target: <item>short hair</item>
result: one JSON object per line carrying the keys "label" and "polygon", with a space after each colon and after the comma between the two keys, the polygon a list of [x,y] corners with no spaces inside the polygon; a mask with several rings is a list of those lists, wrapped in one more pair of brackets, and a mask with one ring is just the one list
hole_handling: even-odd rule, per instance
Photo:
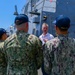
{"label": "short hair", "polygon": [[43,23],[42,26],[43,29],[43,26],[47,26],[48,28],[48,24],[47,23]]}

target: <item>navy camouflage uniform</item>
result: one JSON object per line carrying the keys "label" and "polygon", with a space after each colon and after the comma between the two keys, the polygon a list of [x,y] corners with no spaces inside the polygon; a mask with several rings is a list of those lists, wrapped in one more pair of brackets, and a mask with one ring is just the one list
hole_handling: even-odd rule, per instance
{"label": "navy camouflage uniform", "polygon": [[4,42],[2,41],[0,41],[0,75],[6,75],[7,65],[5,57],[5,53],[4,55],[3,50]]}
{"label": "navy camouflage uniform", "polygon": [[46,42],[44,52],[44,66],[46,73],[48,73],[50,75],[75,75],[75,40],[71,38],[68,37],[68,35],[57,35],[59,36],[50,41]]}
{"label": "navy camouflage uniform", "polygon": [[41,67],[43,54],[42,51],[42,44],[38,38],[34,35],[26,33],[22,31],[17,31],[17,32],[9,37],[7,38],[9,39],[5,40],[4,46],[6,54],[7,54],[7,58],[8,66],[6,67],[8,67],[7,71],[7,75],[38,75],[38,74],[37,70]]}

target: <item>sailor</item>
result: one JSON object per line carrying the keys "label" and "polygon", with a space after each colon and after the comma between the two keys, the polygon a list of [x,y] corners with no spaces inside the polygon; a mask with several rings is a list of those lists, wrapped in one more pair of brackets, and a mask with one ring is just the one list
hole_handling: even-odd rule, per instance
{"label": "sailor", "polygon": [[7,36],[7,34],[5,33],[7,33],[5,29],[4,28],[0,28],[0,75],[6,75],[7,67],[7,63],[5,58],[5,54],[3,52],[4,41],[6,40]]}
{"label": "sailor", "polygon": [[15,21],[15,25],[17,29],[17,32],[10,36],[4,43],[5,52],[7,53],[6,56],[7,54],[8,66],[7,75],[37,75],[38,73],[38,69],[41,67],[43,55],[42,48],[42,44],[38,37],[37,37],[34,35],[28,33],[28,27],[29,29],[28,21],[29,23],[28,16],[24,14],[19,14],[21,15],[16,16]]}
{"label": "sailor", "polygon": [[53,39],[47,42],[46,41],[44,52],[44,66],[45,72],[49,75],[75,75],[75,39],[71,38],[67,35],[70,35],[68,34],[68,30],[70,26],[70,19],[67,17],[63,15],[60,15],[56,18],[55,23],[55,28],[57,33],[57,37],[56,37]]}

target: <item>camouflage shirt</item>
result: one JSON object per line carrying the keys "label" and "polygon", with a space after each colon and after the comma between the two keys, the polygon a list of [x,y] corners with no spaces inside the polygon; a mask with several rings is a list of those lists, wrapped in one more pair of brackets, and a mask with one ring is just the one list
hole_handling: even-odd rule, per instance
{"label": "camouflage shirt", "polygon": [[50,75],[75,75],[75,40],[71,38],[68,37],[68,35],[63,36],[65,35],[59,35],[59,36],[50,41],[49,41],[45,44],[44,55],[44,67],[46,72]]}
{"label": "camouflage shirt", "polygon": [[22,31],[18,31],[18,32],[12,35],[5,41],[4,46],[5,50],[7,55],[8,65],[7,75],[37,75],[37,73],[38,75],[37,70],[41,67],[43,54],[42,51],[42,44],[39,39],[35,36],[33,35],[31,35]]}
{"label": "camouflage shirt", "polygon": [[2,41],[0,41],[0,75],[6,75],[6,71],[7,67],[5,57],[5,53],[4,55],[3,50],[4,42]]}

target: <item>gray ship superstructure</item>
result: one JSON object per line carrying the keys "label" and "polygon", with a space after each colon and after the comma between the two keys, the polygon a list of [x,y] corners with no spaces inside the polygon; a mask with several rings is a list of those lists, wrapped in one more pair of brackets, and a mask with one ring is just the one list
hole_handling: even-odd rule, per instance
{"label": "gray ship superstructure", "polygon": [[29,33],[34,34],[38,36],[42,33],[41,26],[42,28],[42,23],[44,23],[44,22],[48,24],[49,26],[49,32],[55,36],[56,36],[56,35],[53,22],[55,20],[56,16],[60,15],[64,15],[68,16],[71,20],[71,26],[69,30],[70,35],[68,35],[74,38],[75,38],[75,9],[74,11],[75,7],[75,0],[29,0],[25,5],[22,10],[23,13],[28,15],[30,21],[29,24]]}

